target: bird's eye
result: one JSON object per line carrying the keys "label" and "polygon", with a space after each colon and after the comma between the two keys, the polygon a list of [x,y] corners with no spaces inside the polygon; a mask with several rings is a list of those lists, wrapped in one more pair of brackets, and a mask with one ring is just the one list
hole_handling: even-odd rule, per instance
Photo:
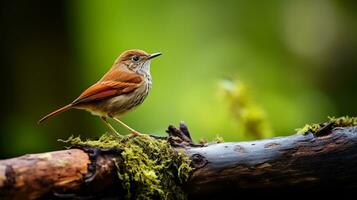
{"label": "bird's eye", "polygon": [[139,60],[139,56],[133,56],[132,59],[134,61],[138,61]]}

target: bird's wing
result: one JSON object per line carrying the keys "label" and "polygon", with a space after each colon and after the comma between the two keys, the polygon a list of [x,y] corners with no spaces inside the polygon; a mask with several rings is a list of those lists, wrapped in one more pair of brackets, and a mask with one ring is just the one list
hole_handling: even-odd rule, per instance
{"label": "bird's wing", "polygon": [[140,87],[140,86],[142,82],[142,78],[138,75],[133,73],[129,73],[123,72],[119,74],[122,76],[117,76],[117,78],[113,80],[106,79],[105,77],[99,82],[90,87],[86,90],[76,99],[72,102],[73,105],[77,105],[79,104],[86,103],[94,101],[101,100],[120,95],[129,93]]}

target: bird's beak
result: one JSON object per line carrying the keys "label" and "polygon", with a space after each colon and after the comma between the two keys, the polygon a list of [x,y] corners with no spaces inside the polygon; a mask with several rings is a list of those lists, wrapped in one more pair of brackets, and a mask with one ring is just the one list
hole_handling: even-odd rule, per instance
{"label": "bird's beak", "polygon": [[161,55],[162,55],[159,51],[158,53],[154,53],[150,55],[149,54],[148,60],[150,60]]}

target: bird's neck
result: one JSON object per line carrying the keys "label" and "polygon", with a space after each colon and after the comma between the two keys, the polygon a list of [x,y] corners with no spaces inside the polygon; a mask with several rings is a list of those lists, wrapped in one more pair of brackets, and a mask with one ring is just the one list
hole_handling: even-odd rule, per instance
{"label": "bird's neck", "polygon": [[149,86],[150,88],[152,84],[152,80],[151,75],[149,71],[143,71],[138,73],[142,74],[144,77],[146,82]]}
{"label": "bird's neck", "polygon": [[152,83],[152,80],[150,72],[150,61],[147,62],[136,72],[144,76],[145,79],[149,86],[151,87]]}

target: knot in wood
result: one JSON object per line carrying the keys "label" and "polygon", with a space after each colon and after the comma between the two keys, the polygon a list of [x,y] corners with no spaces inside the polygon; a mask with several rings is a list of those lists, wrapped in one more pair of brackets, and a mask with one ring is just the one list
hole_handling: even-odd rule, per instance
{"label": "knot in wood", "polygon": [[205,166],[207,163],[207,159],[203,156],[200,154],[195,154],[191,156],[191,159],[190,157],[192,167],[198,169],[196,168],[201,168]]}

